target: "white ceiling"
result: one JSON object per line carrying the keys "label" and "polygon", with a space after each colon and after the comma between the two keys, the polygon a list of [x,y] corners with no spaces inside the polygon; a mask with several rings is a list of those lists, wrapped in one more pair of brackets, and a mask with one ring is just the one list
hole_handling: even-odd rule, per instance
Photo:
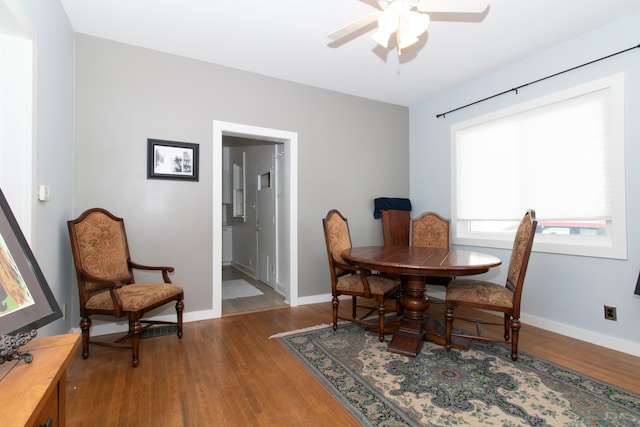
{"label": "white ceiling", "polygon": [[374,10],[375,0],[61,0],[75,32],[86,34],[323,88],[376,100],[407,106],[474,77],[518,60],[640,10],[639,0],[489,0],[490,6],[483,19],[456,22],[432,19],[431,25],[421,41],[398,57],[396,49],[382,49],[370,38],[373,30],[332,46],[326,35]]}

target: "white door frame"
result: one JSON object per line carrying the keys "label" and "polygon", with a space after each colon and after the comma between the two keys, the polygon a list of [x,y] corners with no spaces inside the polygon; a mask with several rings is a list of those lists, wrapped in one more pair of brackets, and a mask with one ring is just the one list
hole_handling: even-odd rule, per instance
{"label": "white door frame", "polygon": [[298,305],[298,258],[297,213],[297,133],[274,129],[264,128],[222,121],[213,120],[213,186],[213,220],[212,283],[213,297],[212,306],[213,318],[222,317],[222,238],[221,234],[222,224],[222,136],[231,136],[272,141],[284,144],[286,167],[288,174],[285,180],[285,193],[289,199],[288,230],[281,230],[289,237],[288,260],[280,259],[280,264],[287,268],[280,270],[281,280],[288,280],[289,296],[288,301],[291,307]]}

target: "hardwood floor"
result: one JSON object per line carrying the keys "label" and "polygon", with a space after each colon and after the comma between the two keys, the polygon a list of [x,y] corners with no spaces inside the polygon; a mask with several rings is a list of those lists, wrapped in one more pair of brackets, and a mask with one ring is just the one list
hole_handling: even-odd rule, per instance
{"label": "hardwood floor", "polygon": [[[331,322],[331,303],[262,311],[185,324],[182,341],[174,335],[143,339],[140,348],[140,366],[131,368],[130,352],[92,345],[90,358],[83,360],[79,348],[69,366],[67,377],[67,426],[355,426],[359,424],[306,368],[276,339],[268,339],[273,334]],[[596,346],[524,325],[521,331],[520,349],[561,365],[640,394],[640,358]],[[437,318],[442,318],[442,305],[433,304],[428,313]],[[348,314],[351,305],[346,301],[341,304],[341,313]]]}
{"label": "hardwood floor", "polygon": [[238,279],[242,279],[250,283],[263,292],[263,294],[259,296],[248,297],[224,300],[222,302],[222,311],[223,315],[237,314],[243,312],[250,312],[278,307],[284,307],[289,305],[285,301],[283,296],[278,293],[271,287],[230,266],[222,266],[222,273],[223,287],[225,286],[224,282],[228,280]]}

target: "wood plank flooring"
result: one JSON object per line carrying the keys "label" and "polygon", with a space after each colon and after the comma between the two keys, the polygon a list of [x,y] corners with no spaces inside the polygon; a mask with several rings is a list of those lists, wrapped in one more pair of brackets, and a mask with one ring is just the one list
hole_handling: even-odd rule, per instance
{"label": "wood plank flooring", "polygon": [[[360,424],[277,339],[268,339],[273,334],[331,322],[331,303],[274,309],[185,324],[182,341],[173,335],[142,339],[140,350],[140,366],[131,368],[130,351],[92,346],[88,360],[83,360],[78,349],[70,364],[67,375],[67,426],[355,426]],[[520,350],[526,352],[640,394],[640,358],[596,346],[524,325],[521,331]],[[433,304],[429,311],[433,317],[442,318],[442,304]],[[346,301],[341,304],[341,313],[348,315],[351,305]]]}

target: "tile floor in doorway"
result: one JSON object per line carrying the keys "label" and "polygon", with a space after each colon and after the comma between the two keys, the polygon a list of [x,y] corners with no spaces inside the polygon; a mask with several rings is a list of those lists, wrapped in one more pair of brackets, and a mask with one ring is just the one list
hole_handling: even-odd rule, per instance
{"label": "tile floor in doorway", "polygon": [[222,266],[222,273],[223,287],[225,280],[243,279],[262,291],[264,295],[250,297],[231,299],[222,301],[222,314],[224,315],[255,311],[278,307],[289,306],[285,302],[284,297],[278,293],[271,287],[255,279],[241,271],[231,266]]}

